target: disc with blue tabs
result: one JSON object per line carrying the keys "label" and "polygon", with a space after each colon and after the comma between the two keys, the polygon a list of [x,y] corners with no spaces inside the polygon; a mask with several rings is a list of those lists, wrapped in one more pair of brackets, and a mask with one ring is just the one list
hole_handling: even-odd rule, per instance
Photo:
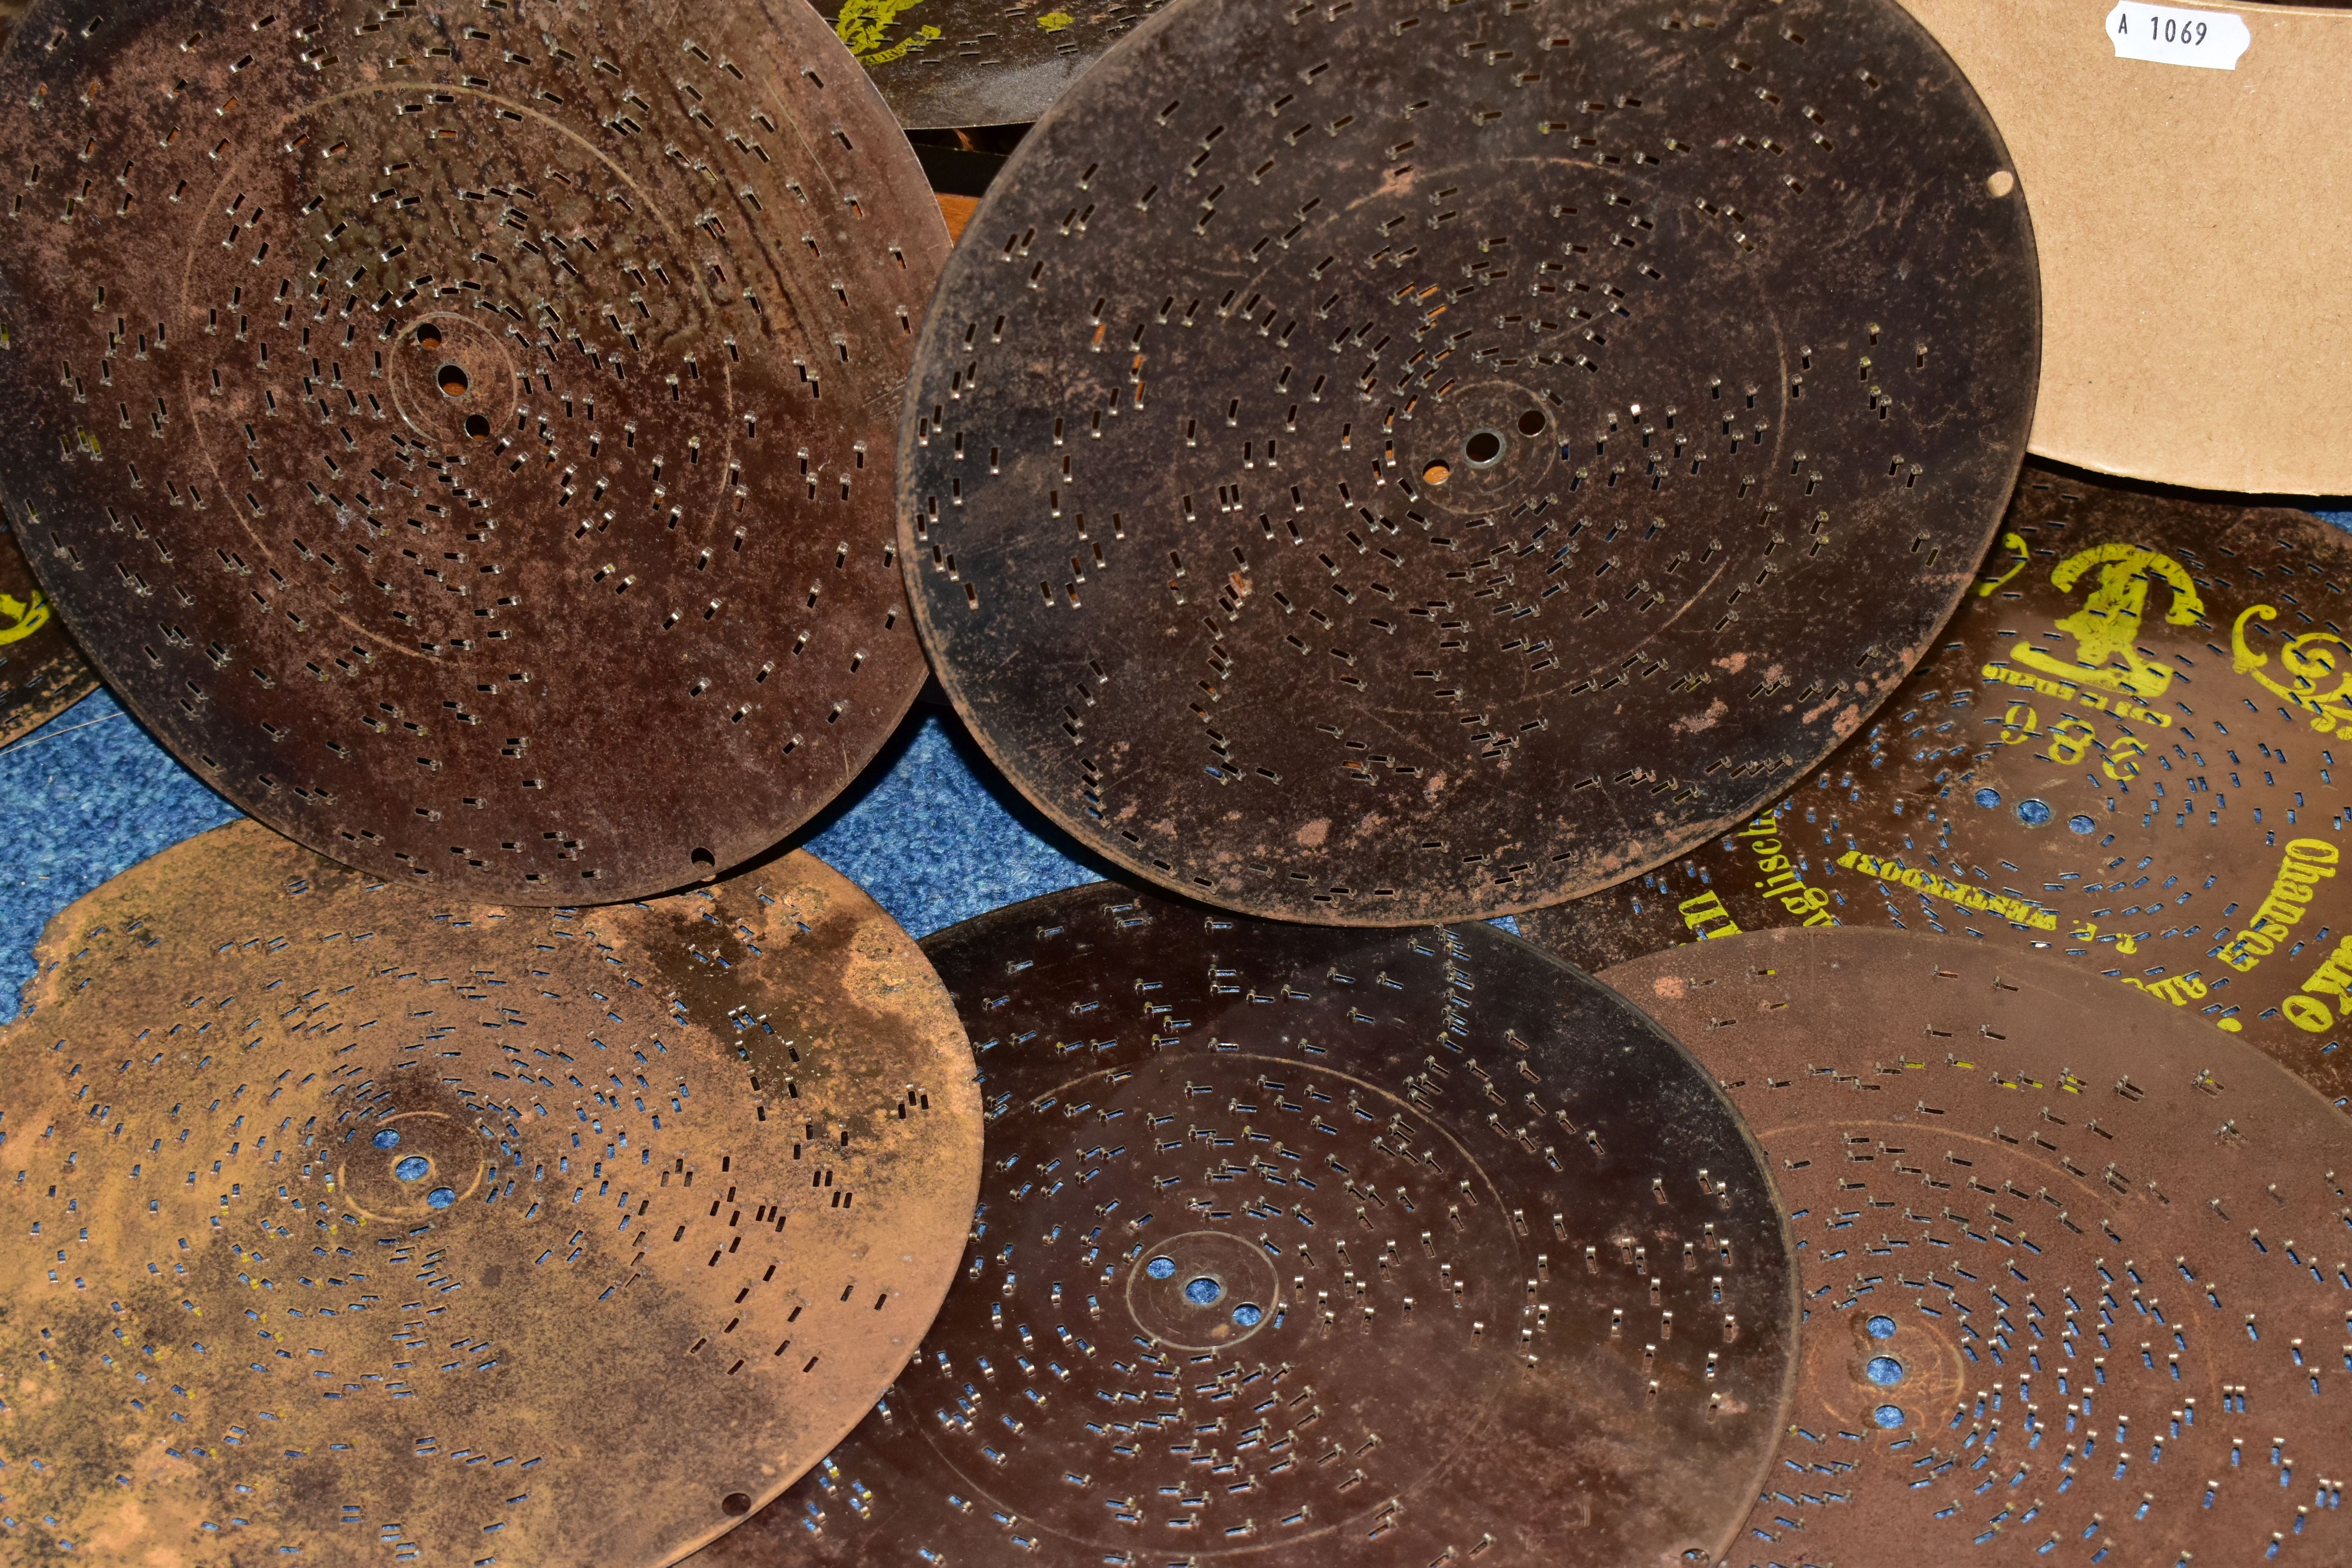
{"label": "disc with blue tabs", "polygon": [[705,1568],[806,1564],[1346,1562],[1391,1568],[1458,1561],[1544,1568],[1725,1561],[1780,1444],[1795,1350],[1791,1258],[1765,1166],[1722,1095],[1687,1052],[1613,992],[1489,924],[1371,932],[1261,921],[1105,883],[996,910],[926,942],[972,1037],[991,1123],[980,1204],[958,1278],[918,1355],[857,1431],[773,1505],[696,1559]]}
{"label": "disc with blue tabs", "polygon": [[1795,1396],[1730,1564],[1885,1563],[1960,1564],[2344,1562],[2352,1547],[2336,1472],[2352,1430],[2352,1349],[2347,1348],[2352,1131],[2339,1109],[2246,1043],[2063,959],[1957,936],[1798,926],[1679,947],[1611,968],[1601,977],[1684,1040],[1732,1100],[1765,1152],[1792,1231],[1803,1314]]}
{"label": "disc with blue tabs", "polygon": [[242,821],[177,845],[85,896],[50,924],[25,1015],[0,1039],[0,1361],[8,1366],[9,1479],[0,1541],[10,1562],[517,1561],[657,1567],[733,1526],[832,1447],[898,1373],[933,1317],[970,1223],[982,1134],[969,1047],[946,994],[916,944],[853,885],[804,852],[691,894],[615,908],[551,910],[425,901]]}

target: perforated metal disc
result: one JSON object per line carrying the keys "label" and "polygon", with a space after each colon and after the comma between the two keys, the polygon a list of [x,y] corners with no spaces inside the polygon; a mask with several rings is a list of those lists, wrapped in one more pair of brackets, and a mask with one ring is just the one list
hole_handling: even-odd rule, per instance
{"label": "perforated metal disc", "polygon": [[23,735],[94,690],[100,683],[90,666],[57,621],[46,594],[33,577],[12,533],[0,525],[0,745]]}
{"label": "perforated metal disc", "polygon": [[866,69],[902,124],[911,129],[992,126],[1034,122],[1074,79],[1164,0],[1101,0],[1074,5],[1059,0],[813,0]]}
{"label": "perforated metal disc", "polygon": [[2321,1098],[2254,1052],[2058,960],[1948,938],[1820,929],[1765,932],[1641,958],[1603,976],[1693,1046],[1762,1142],[1796,1235],[1805,1314],[1798,1396],[1773,1468],[1730,1563],[1833,1565],[1908,1563],[2343,1562],[2352,1548],[2336,1491],[2352,1422],[2352,1264],[2346,1261],[2352,1132]]}
{"label": "perforated metal disc", "polygon": [[1528,935],[1594,969],[1687,941],[1771,925],[1841,921],[1965,932],[2005,950],[2045,950],[2163,998],[2249,1040],[2336,1100],[2352,1093],[2342,1051],[2352,973],[2352,889],[2339,858],[2352,810],[2333,780],[2340,729],[2352,723],[2352,642],[2341,635],[2340,595],[2352,581],[2352,539],[2304,512],[2221,505],[2041,470],[2028,472],[1985,575],[1937,649],[1871,725],[1776,807],[1657,873],[1525,920]]}
{"label": "perforated metal disc", "polygon": [[1309,9],[1186,0],[1141,26],[1025,138],[965,234],[926,324],[901,443],[901,489],[918,606],[943,686],[1013,781],[1081,839],[1164,885],[1252,913],[1360,925],[1490,914],[1556,901],[1650,867],[1770,798],[1863,720],[1909,668],[1965,586],[2013,480],[2032,406],[2037,325],[2032,236],[1995,133],[1948,59],[1892,5],[1744,4],[1706,16],[1608,0],[1450,7],[1391,0]]}
{"label": "perforated metal disc", "polygon": [[420,904],[245,823],[179,845],[70,906],[44,937],[29,1013],[0,1040],[0,1363],[7,1376],[5,1554],[12,1563],[507,1563],[661,1564],[712,1537],[792,1480],[866,1412],[913,1349],[948,1286],[977,1182],[981,1127],[967,1043],[937,978],[912,942],[855,887],[804,853],[702,892],[586,913]]}
{"label": "perforated metal disc", "polygon": [[1793,1312],[1788,1257],[1769,1181],[1715,1089],[1666,1036],[1591,980],[1486,925],[1380,935],[1265,925],[1097,884],[995,912],[931,939],[928,948],[975,1037],[992,1131],[982,1201],[963,1273],[908,1372],[856,1433],[792,1492],[700,1560],[711,1563],[1364,1562],[1629,1564],[1714,1562],[1751,1496],[1781,1420]]}
{"label": "perforated metal disc", "polygon": [[252,814],[313,847],[377,873],[541,905],[631,897],[704,878],[770,847],[856,775],[910,703],[925,668],[906,615],[888,496],[893,414],[945,236],[911,152],[869,86],[814,12],[790,0],[690,13],[522,0],[457,13],[336,3],[95,5],[42,0],[0,55],[0,97],[18,107],[0,273],[7,510],[68,625],[120,694],[199,774]]}

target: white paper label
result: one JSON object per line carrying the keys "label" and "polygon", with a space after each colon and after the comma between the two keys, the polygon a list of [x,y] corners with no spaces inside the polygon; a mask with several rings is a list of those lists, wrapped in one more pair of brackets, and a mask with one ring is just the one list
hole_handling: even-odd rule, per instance
{"label": "white paper label", "polygon": [[2117,58],[2217,69],[2231,70],[2251,43],[2251,33],[2240,16],[2224,12],[2200,11],[2121,0],[2107,16],[2106,28]]}

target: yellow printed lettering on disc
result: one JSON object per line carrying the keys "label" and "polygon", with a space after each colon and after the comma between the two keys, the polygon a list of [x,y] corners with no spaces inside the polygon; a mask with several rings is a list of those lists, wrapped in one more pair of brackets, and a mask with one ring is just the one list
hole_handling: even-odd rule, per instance
{"label": "yellow printed lettering on disc", "polygon": [[2084,685],[2097,686],[2147,700],[2161,696],[2173,679],[2173,669],[2141,657],[2137,646],[2151,579],[2162,581],[2171,592],[2166,620],[2173,626],[2195,626],[2204,611],[2189,573],[2168,556],[2118,541],[2081,552],[2061,563],[2052,574],[2052,584],[2067,593],[2093,568],[2098,568],[2097,581],[2080,610],[2054,623],[2058,630],[2074,637],[2078,658],[2070,663],[2027,645],[2017,647],[2013,657],[2021,662]]}
{"label": "yellow printed lettering on disc", "polygon": [[30,636],[48,622],[50,610],[44,593],[35,590],[27,601],[20,601],[12,595],[0,592],[0,645],[14,643]]}

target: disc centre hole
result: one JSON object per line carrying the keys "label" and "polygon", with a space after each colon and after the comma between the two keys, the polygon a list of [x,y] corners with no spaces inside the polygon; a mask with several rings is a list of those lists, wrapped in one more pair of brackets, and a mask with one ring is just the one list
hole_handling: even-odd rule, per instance
{"label": "disc centre hole", "polygon": [[446,363],[439,369],[436,379],[440,389],[447,395],[453,397],[465,395],[468,386],[468,379],[462,368],[454,363]]}
{"label": "disc centre hole", "polygon": [[1465,441],[1463,450],[1465,458],[1473,467],[1488,467],[1498,460],[1504,449],[1504,440],[1498,432],[1482,429],[1471,434]]}
{"label": "disc centre hole", "polygon": [[1875,1356],[1866,1363],[1865,1372],[1870,1381],[1876,1385],[1889,1387],[1898,1384],[1905,1377],[1905,1369],[1899,1361],[1891,1356]]}
{"label": "disc centre hole", "polygon": [[394,1169],[394,1175],[401,1181],[411,1182],[422,1179],[429,1173],[429,1162],[422,1156],[411,1154],[398,1161]]}
{"label": "disc centre hole", "polygon": [[1187,1300],[1198,1306],[1212,1306],[1224,1295],[1223,1288],[1220,1282],[1207,1276],[1200,1276],[1190,1280],[1184,1288],[1183,1293]]}

